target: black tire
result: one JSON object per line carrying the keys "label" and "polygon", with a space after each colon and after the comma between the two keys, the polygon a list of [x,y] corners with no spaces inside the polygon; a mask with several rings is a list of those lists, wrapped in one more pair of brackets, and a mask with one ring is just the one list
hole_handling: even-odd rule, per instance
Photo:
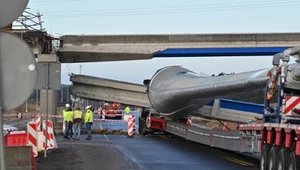
{"label": "black tire", "polygon": [[289,156],[289,165],[288,170],[299,170],[299,162],[296,155],[294,151],[292,151]]}
{"label": "black tire", "polygon": [[269,160],[268,167],[269,165],[269,170],[277,170],[278,156],[279,150],[280,152],[280,147],[276,146],[273,146],[270,151],[269,156]]}
{"label": "black tire", "polygon": [[140,134],[145,135],[149,134],[148,133],[146,130],[146,123],[145,119],[140,118],[139,121],[139,128]]}
{"label": "black tire", "polygon": [[280,170],[287,170],[288,168],[289,163],[290,149],[284,148],[282,148],[279,152],[278,158],[278,162],[277,169]]}
{"label": "black tire", "polygon": [[141,118],[147,118],[150,113],[150,111],[145,109],[144,107],[142,110]]}
{"label": "black tire", "polygon": [[269,159],[269,155],[271,147],[271,146],[267,144],[263,144],[265,145],[262,147],[262,150],[260,164],[261,170],[268,170],[269,166],[268,167]]}

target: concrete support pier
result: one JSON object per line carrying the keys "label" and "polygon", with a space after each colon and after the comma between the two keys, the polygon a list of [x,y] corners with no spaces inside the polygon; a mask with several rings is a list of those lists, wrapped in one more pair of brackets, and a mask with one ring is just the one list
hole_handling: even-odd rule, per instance
{"label": "concrete support pier", "polygon": [[[53,118],[52,114],[53,115],[57,115],[57,97],[58,93],[56,89],[53,89],[53,84],[57,83],[52,81],[57,81],[58,78],[59,80],[59,88],[60,86],[60,64],[58,69],[54,71],[52,69],[48,69],[50,70],[49,77],[48,99],[48,119],[51,120],[55,125],[57,122],[57,118]],[[39,54],[38,57],[38,63],[60,63],[56,54]],[[42,88],[40,91],[40,113],[46,115],[47,111],[47,107],[46,98],[47,100],[46,88]],[[40,76],[44,77],[43,73],[44,74],[46,74],[46,71],[39,71]],[[45,80],[42,78],[40,79],[39,79],[37,83],[44,84],[46,84],[42,81]],[[46,116],[42,116],[42,120],[46,120]],[[45,85],[42,86],[45,87]],[[52,78],[55,77],[57,78]]]}
{"label": "concrete support pier", "polygon": [[[48,108],[49,120],[53,121],[55,124],[57,119],[52,117],[51,115],[57,115],[57,91],[55,90],[50,90],[52,89],[48,90]],[[46,104],[47,106],[46,99],[46,90],[44,89],[40,91],[40,109],[41,114],[46,114]],[[41,118],[44,120],[45,120],[46,117],[45,116]]]}

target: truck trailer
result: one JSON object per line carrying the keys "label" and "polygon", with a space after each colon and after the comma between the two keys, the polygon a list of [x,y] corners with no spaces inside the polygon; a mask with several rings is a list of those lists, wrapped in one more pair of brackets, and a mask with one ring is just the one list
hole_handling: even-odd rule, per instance
{"label": "truck trailer", "polygon": [[[298,47],[290,48],[273,56],[273,68],[230,75],[226,75],[217,77],[209,77],[201,76],[191,71],[180,66],[172,66],[163,68],[157,71],[151,79],[143,81],[147,88],[148,95],[151,107],[149,114],[141,114],[145,120],[145,129],[158,130],[165,131],[195,142],[218,148],[245,153],[260,154],[261,170],[296,170],[300,169],[300,125],[300,110],[297,108],[300,102],[300,62],[299,58],[300,46]],[[248,123],[243,123],[239,124],[236,130],[218,130],[208,127],[191,125],[190,120],[197,117],[202,116],[197,110],[213,99],[227,96],[264,88],[265,88],[264,106],[261,111],[262,113],[262,119]],[[289,65],[290,57],[296,58],[296,63]],[[270,100],[276,98],[276,106],[270,106]],[[213,119],[213,117],[208,117],[208,119]]]}

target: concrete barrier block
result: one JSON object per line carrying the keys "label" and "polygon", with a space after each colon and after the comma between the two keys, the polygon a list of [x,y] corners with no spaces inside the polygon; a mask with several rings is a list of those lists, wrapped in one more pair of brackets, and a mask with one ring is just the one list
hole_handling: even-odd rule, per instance
{"label": "concrete barrier block", "polygon": [[32,170],[32,165],[31,158],[32,160],[31,154],[31,150],[30,146],[21,146],[19,147],[5,147],[6,162],[7,170]]}

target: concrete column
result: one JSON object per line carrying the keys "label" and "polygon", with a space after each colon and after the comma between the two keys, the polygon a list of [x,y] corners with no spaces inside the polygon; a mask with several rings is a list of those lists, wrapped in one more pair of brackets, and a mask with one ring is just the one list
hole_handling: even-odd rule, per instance
{"label": "concrete column", "polygon": [[[53,121],[54,124],[55,122],[56,124],[57,120],[56,118],[53,119],[52,115],[57,115],[57,91],[55,90],[48,90],[48,108],[49,120]],[[46,105],[47,107],[46,98],[46,91],[44,88],[40,93],[40,110],[41,114],[46,114]],[[44,120],[45,120],[46,117],[45,116],[41,118]]]}
{"label": "concrete column", "polygon": [[[57,118],[53,118],[52,115],[57,115],[57,97],[58,93],[56,90],[48,89],[48,115],[49,120],[53,121],[54,124],[58,123],[57,122]],[[47,63],[45,62],[54,63],[59,63],[58,56],[57,58],[56,54],[39,54],[38,57],[38,62],[41,63]],[[46,99],[46,89],[42,89],[41,91],[40,89],[40,110],[41,114],[45,114],[46,115],[46,105],[47,107]],[[45,120],[47,116],[43,116],[41,120]]]}

